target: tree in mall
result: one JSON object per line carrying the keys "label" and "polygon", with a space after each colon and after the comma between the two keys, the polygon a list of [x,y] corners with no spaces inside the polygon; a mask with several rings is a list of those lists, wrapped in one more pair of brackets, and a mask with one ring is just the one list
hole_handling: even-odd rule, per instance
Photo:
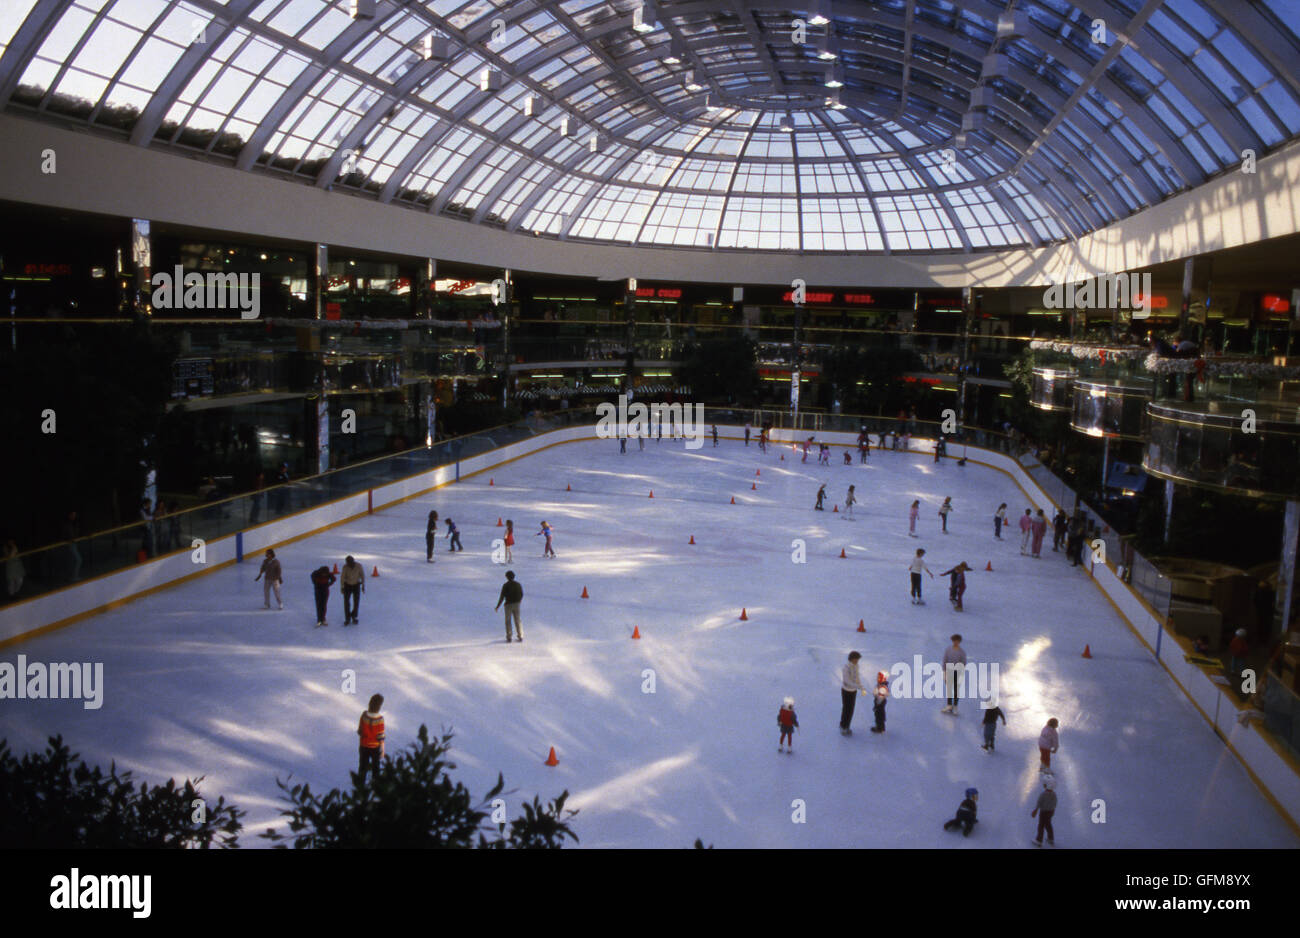
{"label": "tree in mall", "polygon": [[447,760],[452,734],[446,733],[432,741],[425,726],[421,725],[414,743],[394,757],[383,758],[377,773],[372,773],[363,781],[352,772],[350,790],[334,789],[322,795],[314,795],[307,784],[289,786],[279,781],[289,806],[284,815],[289,821],[289,834],[268,830],[262,836],[280,847],[308,848],[465,848],[488,849],[561,848],[566,839],[578,840],[568,822],[577,812],[565,809],[567,790],[544,806],[536,797],[523,805],[522,815],[506,820],[502,775],[482,799],[475,799],[463,783],[453,781],[447,771],[457,767]]}

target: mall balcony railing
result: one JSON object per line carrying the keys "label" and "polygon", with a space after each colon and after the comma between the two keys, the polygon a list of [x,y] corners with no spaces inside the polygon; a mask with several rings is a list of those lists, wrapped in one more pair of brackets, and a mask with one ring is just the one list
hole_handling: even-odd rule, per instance
{"label": "mall balcony railing", "polygon": [[3,599],[7,603],[36,597],[86,579],[118,572],[150,558],[191,549],[195,538],[206,542],[426,471],[448,465],[551,430],[595,421],[592,408],[576,408],[531,416],[525,419],[374,459],[155,518],[149,523],[139,521],[79,538],[20,553],[2,563],[21,565],[22,585],[18,592]]}

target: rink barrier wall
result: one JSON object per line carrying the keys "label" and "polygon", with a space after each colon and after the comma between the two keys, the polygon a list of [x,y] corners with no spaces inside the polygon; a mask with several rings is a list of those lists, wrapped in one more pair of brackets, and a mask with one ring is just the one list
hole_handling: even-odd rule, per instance
{"label": "rink barrier wall", "polygon": [[[241,535],[245,563],[258,567],[262,552],[322,533],[328,529],[497,468],[557,445],[597,438],[595,423],[558,429],[449,464],[206,542],[207,561],[196,571],[189,549],[98,577],[0,609],[0,648],[5,648],[213,572],[236,562],[236,538]],[[1246,770],[1247,774],[1295,833],[1300,834],[1300,766],[1250,720],[1238,719],[1244,708],[1212,680],[1207,671],[1182,659],[1182,645],[1160,616],[1109,565],[1086,564],[1093,582],[1141,643],[1156,655],[1148,637],[1164,632],[1162,644],[1180,652],[1175,656],[1159,655],[1156,660]],[[1035,507],[1061,507],[1015,459],[1001,452],[953,443],[946,458],[955,463],[960,447],[968,462],[1008,474]],[[857,450],[857,433],[827,430],[814,435],[821,442]],[[769,446],[789,446],[800,454],[798,437],[808,431],[774,429]],[[907,454],[932,458],[934,441],[913,438]],[[742,426],[719,424],[719,439],[743,441]],[[712,446],[706,426],[704,448]]]}
{"label": "rink barrier wall", "polygon": [[[456,482],[458,477],[461,481],[551,447],[576,440],[595,438],[595,424],[556,429],[453,463],[425,471],[205,542],[205,563],[196,565],[190,548],[92,578],[0,608],[0,650],[15,645],[240,562],[236,560],[237,539],[242,539],[243,562],[256,570],[267,547],[275,549]],[[418,519],[422,536],[424,518]]]}

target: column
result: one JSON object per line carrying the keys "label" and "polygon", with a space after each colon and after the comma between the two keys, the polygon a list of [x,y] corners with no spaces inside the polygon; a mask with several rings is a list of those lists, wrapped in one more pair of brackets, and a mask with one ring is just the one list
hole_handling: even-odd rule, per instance
{"label": "column", "polygon": [[313,292],[314,296],[314,318],[323,320],[325,309],[325,297],[328,279],[329,257],[328,245],[317,243],[315,253]]}
{"label": "column", "polygon": [[1272,635],[1285,634],[1290,625],[1292,616],[1296,614],[1293,609],[1292,598],[1296,585],[1298,545],[1300,541],[1300,500],[1287,500],[1284,518],[1282,548],[1280,558],[1275,610],[1277,619]]}
{"label": "column", "polygon": [[[129,312],[135,316],[148,316],[152,314],[151,295],[152,291],[151,280],[152,275],[150,221],[146,219],[133,218],[131,231],[132,283],[130,295]],[[180,289],[181,285],[177,284],[175,289]]]}

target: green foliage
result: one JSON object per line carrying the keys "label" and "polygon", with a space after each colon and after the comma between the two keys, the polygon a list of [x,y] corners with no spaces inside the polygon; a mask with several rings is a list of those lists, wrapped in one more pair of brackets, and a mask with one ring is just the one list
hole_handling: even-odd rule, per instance
{"label": "green foliage", "polygon": [[760,383],[757,365],[757,347],[752,340],[744,336],[706,339],[686,349],[675,373],[676,382],[690,386],[695,397],[700,400],[721,404],[750,404],[756,399]]}
{"label": "green foliage", "polygon": [[[566,838],[578,839],[567,822],[576,812],[564,809],[568,791],[544,806],[535,798],[523,807],[523,814],[507,823],[489,824],[491,801],[501,793],[505,783],[499,774],[496,785],[480,800],[475,800],[466,787],[446,774],[457,766],[446,759],[452,737],[450,732],[431,742],[426,725],[420,726],[416,742],[394,757],[384,758],[377,773],[370,773],[364,782],[353,772],[351,790],[314,795],[307,784],[290,786],[278,781],[288,803],[289,835],[270,830],[261,835],[281,848],[472,848],[487,849],[560,848]],[[496,837],[487,836],[495,826]]]}
{"label": "green foliage", "polygon": [[5,741],[0,741],[0,849],[168,848],[236,848],[242,811],[220,799],[204,805],[204,819],[196,822],[194,801],[203,798],[196,786],[202,778],[178,786],[174,780],[152,788],[141,782],[137,791],[130,771],[118,775],[114,764],[106,776],[98,767],[91,769],[64,745],[61,736],[50,737],[46,752],[15,758]]}

